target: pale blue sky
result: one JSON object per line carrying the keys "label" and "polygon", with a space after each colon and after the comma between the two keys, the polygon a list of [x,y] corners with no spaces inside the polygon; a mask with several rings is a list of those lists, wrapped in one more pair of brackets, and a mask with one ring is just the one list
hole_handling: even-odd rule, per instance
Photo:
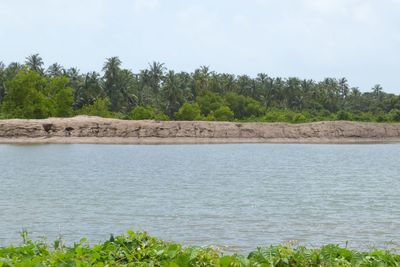
{"label": "pale blue sky", "polygon": [[258,72],[264,72],[272,76],[310,78],[317,80],[327,77],[347,77],[352,86],[358,86],[364,91],[369,90],[374,84],[381,83],[386,91],[400,93],[400,0],[218,0],[38,0],[0,0],[0,61],[7,63],[14,61],[22,62],[27,55],[39,52],[47,65],[56,62],[68,67],[74,66],[83,71],[95,70],[99,71],[106,57],[119,56],[123,62],[123,66],[135,72],[146,67],[148,62],[156,61],[165,62],[169,69],[191,71],[204,64],[216,71],[255,76]]}

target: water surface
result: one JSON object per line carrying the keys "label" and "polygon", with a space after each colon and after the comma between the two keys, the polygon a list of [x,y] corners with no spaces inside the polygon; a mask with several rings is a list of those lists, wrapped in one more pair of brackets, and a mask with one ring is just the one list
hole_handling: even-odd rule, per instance
{"label": "water surface", "polygon": [[99,242],[108,238],[110,233],[121,234],[128,229],[145,230],[157,237],[186,244],[227,246],[231,250],[248,251],[260,245],[268,245],[296,240],[301,244],[315,246],[328,243],[337,243],[343,245],[348,241],[353,248],[386,247],[388,242],[400,240],[400,145],[329,145],[241,144],[237,145],[167,145],[163,146],[117,145],[0,145],[0,246],[20,242],[19,233],[20,229],[28,229],[34,237],[47,236],[50,241],[61,235],[69,242],[77,241],[85,235],[91,242]]}

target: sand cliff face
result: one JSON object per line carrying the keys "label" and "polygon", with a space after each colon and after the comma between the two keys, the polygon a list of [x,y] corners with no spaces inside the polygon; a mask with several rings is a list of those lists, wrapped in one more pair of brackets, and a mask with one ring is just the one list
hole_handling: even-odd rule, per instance
{"label": "sand cliff face", "polygon": [[253,142],[318,143],[331,143],[386,142],[400,142],[400,124],[344,122],[346,121],[309,123],[303,124],[262,123],[201,122],[171,121],[135,121],[108,119],[96,117],[79,116],[72,118],[52,118],[41,120],[0,120],[0,143],[7,143],[128,143],[222,143]]}

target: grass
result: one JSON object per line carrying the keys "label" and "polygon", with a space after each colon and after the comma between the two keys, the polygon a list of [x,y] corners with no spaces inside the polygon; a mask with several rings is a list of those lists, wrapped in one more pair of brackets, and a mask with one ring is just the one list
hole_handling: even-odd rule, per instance
{"label": "grass", "polygon": [[152,266],[173,267],[206,266],[236,267],[243,266],[265,267],[270,266],[388,266],[400,266],[400,255],[386,250],[376,250],[368,252],[360,252],[351,250],[334,245],[327,245],[320,248],[310,249],[300,246],[294,247],[282,245],[263,248],[258,248],[247,256],[237,255],[223,255],[219,250],[209,247],[184,247],[179,244],[166,242],[150,236],[146,233],[129,231],[125,235],[117,236],[111,236],[109,240],[103,243],[91,246],[83,239],[71,246],[65,246],[61,240],[56,240],[52,247],[41,241],[33,241],[28,238],[27,232],[22,232],[23,243],[19,246],[0,247],[0,267],[11,266],[87,266],[139,266],[148,267]]}

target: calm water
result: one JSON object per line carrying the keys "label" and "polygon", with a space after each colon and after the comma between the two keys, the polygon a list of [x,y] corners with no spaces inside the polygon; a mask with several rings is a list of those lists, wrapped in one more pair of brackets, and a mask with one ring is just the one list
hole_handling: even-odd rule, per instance
{"label": "calm water", "polygon": [[400,240],[400,145],[176,145],[154,146],[116,145],[42,145],[28,146],[0,145],[0,246],[20,242],[19,231],[24,228],[28,229],[34,237],[47,236],[50,241],[61,234],[68,242],[77,241],[85,235],[91,242],[98,242],[108,238],[110,233],[119,234],[129,229],[145,230],[158,237],[187,244],[228,246],[228,250],[247,251],[261,245],[267,245],[295,240],[306,245],[318,245],[326,243],[336,243],[344,245],[347,240],[353,248],[388,247],[387,242]]}

